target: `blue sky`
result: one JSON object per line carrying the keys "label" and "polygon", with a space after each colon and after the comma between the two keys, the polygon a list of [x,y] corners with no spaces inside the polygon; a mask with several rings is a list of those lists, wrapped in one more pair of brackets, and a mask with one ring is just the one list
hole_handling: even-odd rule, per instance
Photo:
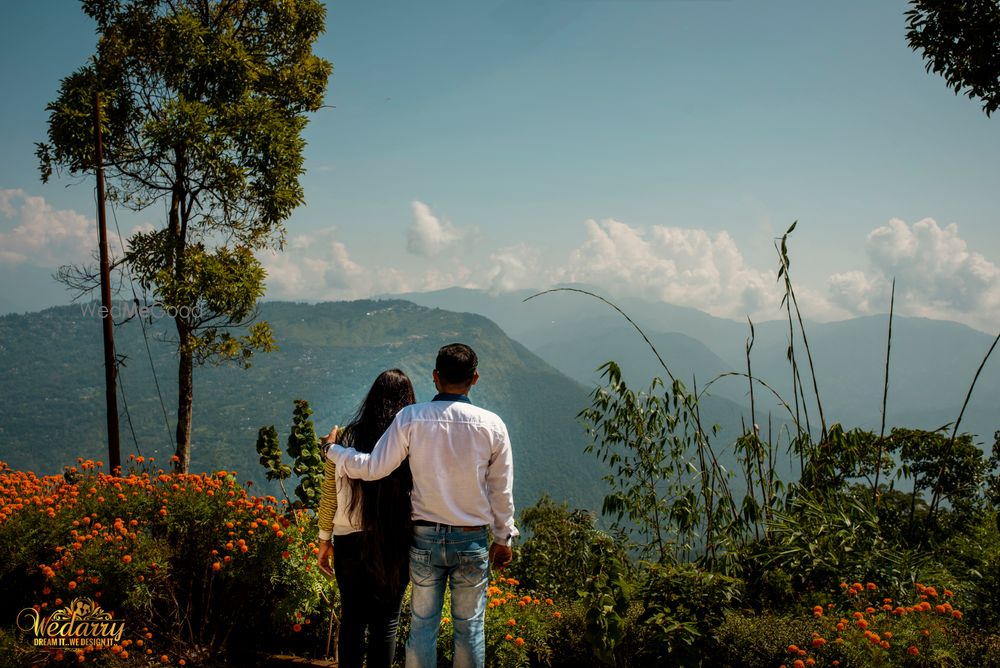
{"label": "blue sky", "polygon": [[[769,0],[507,0],[400,2],[347,0],[329,4],[327,30],[316,50],[335,65],[326,101],[307,128],[306,203],[288,220],[288,246],[281,256],[261,256],[270,273],[268,298],[340,299],[459,285],[501,290],[583,280],[609,291],[686,304],[726,317],[778,317],[773,238],[799,219],[792,241],[793,271],[806,312],[819,320],[887,311],[889,279],[897,277],[897,304],[903,313],[958,320],[988,332],[1000,330],[1000,118],[987,119],[977,102],[953,94],[905,44],[902,0],[823,3]],[[72,0],[9,7],[0,29],[5,102],[0,112],[0,312],[31,310],[70,300],[49,276],[58,264],[86,260],[93,233],[93,185],[89,181],[40,183],[33,151],[45,134],[45,104],[54,97],[59,81],[94,52],[94,28]],[[140,224],[160,224],[162,209],[133,215],[118,212],[124,233]]]}

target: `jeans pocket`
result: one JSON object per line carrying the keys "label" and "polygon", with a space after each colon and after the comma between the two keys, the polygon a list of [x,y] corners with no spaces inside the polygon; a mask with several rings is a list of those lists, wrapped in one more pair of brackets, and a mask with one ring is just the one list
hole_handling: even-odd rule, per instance
{"label": "jeans pocket", "polygon": [[409,547],[410,578],[415,585],[426,585],[430,583],[435,579],[434,574],[434,570],[431,564],[431,551],[414,547]]}
{"label": "jeans pocket", "polygon": [[457,552],[458,565],[454,576],[458,584],[470,587],[478,587],[488,580],[488,549],[484,548],[480,548],[472,550]]}

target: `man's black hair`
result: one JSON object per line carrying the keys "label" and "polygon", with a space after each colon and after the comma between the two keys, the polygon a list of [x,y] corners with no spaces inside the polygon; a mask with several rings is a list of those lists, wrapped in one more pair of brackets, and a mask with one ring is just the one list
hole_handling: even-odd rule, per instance
{"label": "man's black hair", "polygon": [[465,344],[459,343],[453,343],[440,348],[437,355],[435,367],[438,373],[440,381],[448,385],[464,385],[471,382],[478,365],[478,358],[472,348]]}

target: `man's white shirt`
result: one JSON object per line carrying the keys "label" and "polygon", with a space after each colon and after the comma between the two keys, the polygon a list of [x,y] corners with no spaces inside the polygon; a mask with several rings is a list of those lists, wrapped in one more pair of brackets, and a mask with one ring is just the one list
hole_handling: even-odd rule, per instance
{"label": "man's white shirt", "polygon": [[505,424],[496,414],[462,400],[436,400],[404,407],[369,454],[337,445],[329,448],[326,455],[349,477],[370,480],[380,479],[393,471],[408,456],[413,479],[412,504],[414,519],[456,526],[489,525],[496,543],[506,544],[519,533],[514,525],[514,508],[512,492],[513,468],[511,445]]}

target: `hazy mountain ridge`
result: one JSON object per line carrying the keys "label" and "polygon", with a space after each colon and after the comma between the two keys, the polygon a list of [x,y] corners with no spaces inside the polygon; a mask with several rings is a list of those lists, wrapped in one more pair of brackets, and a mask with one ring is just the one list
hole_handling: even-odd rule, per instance
{"label": "hazy mountain ridge", "polygon": [[[645,385],[650,375],[663,375],[655,358],[624,318],[597,299],[569,292],[558,292],[523,301],[539,291],[527,290],[498,295],[458,287],[440,291],[404,295],[413,302],[443,308],[470,309],[488,316],[532,350],[572,377],[584,380],[583,374],[610,359],[624,361],[632,382]],[[935,428],[956,420],[977,368],[993,341],[991,336],[955,322],[896,316],[893,323],[887,414],[888,425]],[[881,418],[888,318],[886,314],[825,323],[805,322],[826,421],[878,430]],[[646,331],[665,358],[668,367],[690,387],[693,374],[702,388],[726,367],[746,374],[745,344],[750,334],[749,324],[717,317],[686,307],[626,298],[612,300]],[[791,371],[787,358],[788,322],[773,320],[755,324],[751,362],[753,375],[768,383],[792,404]],[[1000,427],[1000,353],[995,353],[982,372],[960,428],[978,435],[980,442],[992,443],[993,431]],[[748,391],[746,380],[727,378],[715,382],[710,393],[737,402],[747,415]],[[811,425],[818,428],[819,414],[812,398],[811,380],[801,336],[796,332],[794,341],[802,379],[806,383]],[[768,391],[757,392],[759,422],[770,412],[781,420],[783,411]]]}
{"label": "hazy mountain ridge", "polygon": [[[274,423],[283,442],[291,422],[292,399],[307,398],[313,407],[317,433],[349,420],[377,373],[389,367],[400,367],[412,377],[419,401],[433,397],[431,373],[437,348],[456,339],[470,343],[481,357],[481,380],[471,394],[474,402],[499,413],[507,422],[515,452],[515,495],[520,508],[535,501],[542,491],[580,507],[599,508],[603,497],[602,468],[596,458],[583,452],[587,438],[575,415],[589,403],[586,389],[553,369],[482,316],[446,312],[400,301],[360,301],[305,304],[270,302],[262,305],[260,316],[273,326],[280,351],[254,357],[252,368],[203,367],[196,370],[192,470],[230,469],[260,485],[265,485],[254,447],[258,427]],[[52,473],[81,456],[106,460],[101,332],[99,318],[81,315],[80,306],[66,306],[31,314],[0,316],[0,411],[0,457],[15,467]],[[176,396],[176,363],[171,344],[152,339],[170,337],[172,323],[163,318],[150,328],[150,345],[170,424],[165,425],[137,319],[116,328],[116,349],[128,358],[120,373],[141,453],[165,463],[173,452],[172,433]],[[123,458],[136,450],[123,406],[121,410]]]}

